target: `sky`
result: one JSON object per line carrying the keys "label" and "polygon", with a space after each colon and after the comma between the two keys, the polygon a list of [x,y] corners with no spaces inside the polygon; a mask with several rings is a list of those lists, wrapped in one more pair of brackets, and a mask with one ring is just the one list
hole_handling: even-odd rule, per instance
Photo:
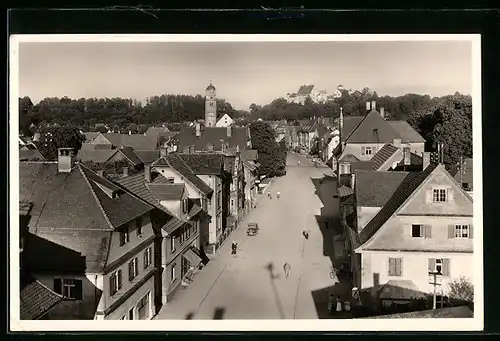
{"label": "sky", "polygon": [[368,86],[380,95],[398,96],[408,93],[428,94],[432,97],[456,93],[472,94],[472,43],[464,41],[430,42],[409,41],[405,42],[157,42],[70,42],[21,42],[19,48],[19,96],[29,96],[35,104],[45,97],[123,97],[141,100],[151,96],[165,94],[181,94],[190,95],[203,94],[211,79],[217,90],[217,97],[225,99],[237,109],[247,109],[252,102],[263,106],[275,99],[297,91],[301,85],[312,84],[333,94],[340,83],[347,89],[358,90]]}

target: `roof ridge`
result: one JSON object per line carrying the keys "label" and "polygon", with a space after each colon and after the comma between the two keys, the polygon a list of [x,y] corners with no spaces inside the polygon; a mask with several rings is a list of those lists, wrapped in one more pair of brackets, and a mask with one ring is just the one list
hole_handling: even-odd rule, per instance
{"label": "roof ridge", "polygon": [[78,168],[82,175],[84,179],[84,180],[90,189],[92,194],[98,205],[105,218],[112,230],[116,229],[115,228],[112,224],[103,207],[101,202],[100,201],[91,184],[90,181],[85,173],[84,169],[88,170],[93,172],[93,171],[83,165],[79,164],[78,163]]}

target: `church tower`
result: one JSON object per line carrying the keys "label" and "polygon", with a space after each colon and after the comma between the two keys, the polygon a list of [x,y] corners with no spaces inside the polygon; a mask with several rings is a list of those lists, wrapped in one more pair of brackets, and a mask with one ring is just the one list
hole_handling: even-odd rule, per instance
{"label": "church tower", "polygon": [[216,99],[216,90],[210,81],[210,85],[206,88],[205,115],[205,126],[208,127],[215,127],[216,125],[216,121],[217,117],[216,112],[217,108]]}

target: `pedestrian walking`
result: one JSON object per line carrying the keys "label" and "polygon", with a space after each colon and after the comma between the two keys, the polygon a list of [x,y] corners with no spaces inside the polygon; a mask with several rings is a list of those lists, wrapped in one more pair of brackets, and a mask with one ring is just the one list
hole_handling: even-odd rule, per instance
{"label": "pedestrian walking", "polygon": [[236,255],[237,251],[237,243],[234,241],[233,240],[231,247],[232,251],[231,252],[232,255]]}
{"label": "pedestrian walking", "polygon": [[271,199],[272,199],[272,196],[270,192],[268,192],[268,198]]}
{"label": "pedestrian walking", "polygon": [[298,161],[298,166],[300,166],[300,161]]}
{"label": "pedestrian walking", "polygon": [[306,240],[307,240],[309,236],[309,232],[307,230],[303,230],[302,233]]}
{"label": "pedestrian walking", "polygon": [[285,278],[288,278],[290,274],[291,268],[290,264],[286,262],[285,263],[283,267],[285,276]]}
{"label": "pedestrian walking", "polygon": [[280,193],[278,190],[277,195],[277,199],[281,198],[280,197]]}
{"label": "pedestrian walking", "polygon": [[342,307],[343,305],[341,299],[340,301],[340,296],[337,296],[336,303],[336,312],[338,313],[342,312]]}

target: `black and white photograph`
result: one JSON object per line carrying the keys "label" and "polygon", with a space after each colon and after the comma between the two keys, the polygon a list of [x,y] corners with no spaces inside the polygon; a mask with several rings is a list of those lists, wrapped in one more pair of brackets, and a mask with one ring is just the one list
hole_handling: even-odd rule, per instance
{"label": "black and white photograph", "polygon": [[[483,329],[481,116],[480,35],[14,35],[10,41],[10,329],[39,331],[90,330],[287,330],[291,331],[312,330],[479,330]],[[425,324],[411,321],[426,318]]]}

